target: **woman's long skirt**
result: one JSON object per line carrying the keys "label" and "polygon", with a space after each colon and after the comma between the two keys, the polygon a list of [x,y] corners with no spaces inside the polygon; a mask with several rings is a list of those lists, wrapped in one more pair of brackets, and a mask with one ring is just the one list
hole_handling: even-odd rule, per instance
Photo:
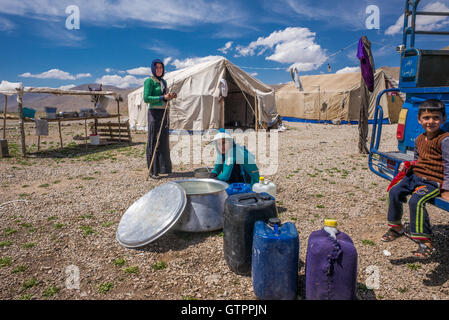
{"label": "woman's long skirt", "polygon": [[[156,153],[152,168],[150,173],[153,175],[157,175],[160,173],[167,174],[172,172],[172,165],[170,157],[169,140],[169,126],[168,111],[167,111],[161,132],[159,143]],[[164,109],[148,109],[148,138],[146,151],[147,165],[149,169],[154,149],[156,146],[157,139],[164,113]]]}

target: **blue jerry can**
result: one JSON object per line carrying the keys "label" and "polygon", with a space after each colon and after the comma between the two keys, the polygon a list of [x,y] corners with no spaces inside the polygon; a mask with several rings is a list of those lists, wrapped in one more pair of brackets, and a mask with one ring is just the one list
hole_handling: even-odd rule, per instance
{"label": "blue jerry can", "polygon": [[252,277],[254,293],[259,299],[266,300],[291,300],[297,298],[298,278],[299,239],[296,227],[293,223],[289,222],[282,224],[279,218],[270,218],[267,225],[262,221],[256,221],[254,228],[254,232],[252,256]]}

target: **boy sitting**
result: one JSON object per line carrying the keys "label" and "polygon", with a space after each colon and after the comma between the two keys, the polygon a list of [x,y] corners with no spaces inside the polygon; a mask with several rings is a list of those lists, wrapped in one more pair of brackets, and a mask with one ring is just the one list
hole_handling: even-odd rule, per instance
{"label": "boy sitting", "polygon": [[404,227],[401,222],[403,211],[403,205],[406,201],[406,196],[412,194],[409,202],[410,214],[410,238],[419,244],[418,249],[413,252],[414,256],[421,258],[428,258],[435,250],[432,246],[430,239],[431,231],[430,223],[425,203],[441,194],[442,199],[449,200],[449,134],[440,128],[446,120],[445,106],[442,101],[435,99],[423,101],[418,110],[418,121],[425,131],[415,139],[414,162],[402,180],[392,187],[388,196],[388,225],[391,229],[382,237],[382,241],[387,242],[392,241],[404,234]]}

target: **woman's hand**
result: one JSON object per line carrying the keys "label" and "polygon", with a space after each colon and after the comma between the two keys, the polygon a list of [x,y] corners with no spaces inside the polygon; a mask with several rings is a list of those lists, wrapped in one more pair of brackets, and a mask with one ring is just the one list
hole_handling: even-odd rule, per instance
{"label": "woman's hand", "polygon": [[177,94],[175,93],[169,93],[165,95],[164,94],[164,99],[167,101],[169,101],[175,98],[177,98]]}

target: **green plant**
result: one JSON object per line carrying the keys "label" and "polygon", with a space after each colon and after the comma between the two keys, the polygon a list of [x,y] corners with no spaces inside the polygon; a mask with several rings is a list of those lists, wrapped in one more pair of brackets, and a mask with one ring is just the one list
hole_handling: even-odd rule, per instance
{"label": "green plant", "polygon": [[102,227],[107,227],[105,228],[110,227],[115,224],[113,223],[115,222],[110,221],[108,222],[104,222],[102,225]]}
{"label": "green plant", "polygon": [[20,299],[21,300],[31,300],[32,296],[31,294],[25,294],[21,296]]}
{"label": "green plant", "polygon": [[125,267],[124,272],[131,274],[135,274],[139,272],[139,268],[136,266],[132,266],[127,268],[126,269]]}
{"label": "green plant", "polygon": [[53,296],[59,292],[60,290],[59,288],[55,287],[50,287],[48,288],[44,291],[43,296],[48,298]]}
{"label": "green plant", "polygon": [[318,206],[316,207],[321,209],[326,207],[323,205],[316,205]]}
{"label": "green plant", "polygon": [[126,260],[122,258],[118,258],[114,260],[114,265],[117,266],[124,266],[126,264]]}
{"label": "green plant", "polygon": [[17,232],[18,231],[9,227],[8,227],[4,230],[4,234],[7,236],[13,234]]}
{"label": "green plant", "polygon": [[60,223],[56,223],[54,226],[56,229],[60,229],[66,226],[65,225],[65,224]]}
{"label": "green plant", "polygon": [[26,249],[32,248],[37,244],[33,243],[25,243],[22,247]]}
{"label": "green plant", "polygon": [[367,245],[374,246],[375,244],[376,243],[371,240],[362,240],[362,242],[361,240],[362,244]]}
{"label": "green plant", "polygon": [[80,228],[83,232],[83,234],[87,236],[93,234],[94,232],[93,228],[90,226],[81,226]]}
{"label": "green plant", "polygon": [[22,265],[20,265],[16,267],[11,271],[14,273],[18,273],[26,271],[28,268],[29,267]]}
{"label": "green plant", "polygon": [[42,184],[38,186],[41,188],[45,188],[49,187],[49,184]]}
{"label": "green plant", "polygon": [[12,264],[12,259],[9,257],[1,257],[0,260],[0,267],[4,267],[9,266]]}
{"label": "green plant", "polygon": [[23,289],[25,290],[31,288],[36,285],[37,285],[38,281],[36,278],[31,278],[33,279],[28,280],[23,283]]}
{"label": "green plant", "polygon": [[27,223],[22,223],[21,226],[25,228],[30,228],[33,226],[31,224]]}
{"label": "green plant", "polygon": [[105,294],[110,291],[113,287],[113,284],[109,282],[105,282],[107,283],[103,283],[98,286],[98,291],[103,294]]}
{"label": "green plant", "polygon": [[52,216],[47,219],[48,221],[52,221],[57,220],[57,217],[56,216]]}
{"label": "green plant", "polygon": [[152,268],[155,270],[162,270],[166,268],[166,263],[163,261],[159,261],[161,262],[158,262],[152,265]]}
{"label": "green plant", "polygon": [[412,270],[416,271],[420,269],[421,267],[421,265],[417,265],[412,263],[408,263],[407,266],[409,268]]}
{"label": "green plant", "polygon": [[192,296],[182,296],[182,299],[185,300],[198,300],[198,299]]}
{"label": "green plant", "polygon": [[1,241],[0,244],[0,248],[7,246],[9,246],[13,243],[12,242],[8,240],[6,241]]}
{"label": "green plant", "polygon": [[405,287],[403,288],[398,288],[397,290],[401,293],[406,293],[408,290],[409,289]]}

